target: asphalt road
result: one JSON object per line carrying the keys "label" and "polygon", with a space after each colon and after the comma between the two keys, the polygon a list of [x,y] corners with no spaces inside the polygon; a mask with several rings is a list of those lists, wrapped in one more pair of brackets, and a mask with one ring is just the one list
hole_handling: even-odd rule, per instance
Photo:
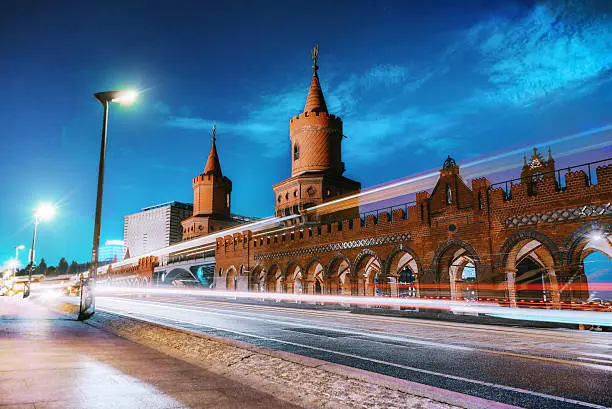
{"label": "asphalt road", "polygon": [[612,334],[558,329],[534,329],[457,323],[379,316],[352,314],[348,311],[316,310],[280,307],[273,305],[252,305],[223,300],[209,300],[198,297],[145,295],[133,297],[97,297],[97,307],[101,310],[219,336],[229,337],[268,348],[282,350],[501,402],[527,408],[606,408],[612,406]]}

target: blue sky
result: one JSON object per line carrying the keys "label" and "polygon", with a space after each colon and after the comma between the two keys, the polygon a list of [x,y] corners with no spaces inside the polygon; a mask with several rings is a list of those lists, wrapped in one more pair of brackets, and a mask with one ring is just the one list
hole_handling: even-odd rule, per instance
{"label": "blue sky", "polygon": [[[111,107],[103,216],[102,240],[123,237],[123,216],[146,206],[173,200],[192,202],[191,178],[203,170],[210,144],[210,125],[217,123],[218,146],[223,172],[233,180],[233,213],[264,217],[273,213],[274,199],[271,186],[290,174],[288,120],[303,109],[311,74],[310,47],[320,44],[320,75],[329,110],[343,117],[346,135],[343,150],[348,175],[366,187],[439,166],[449,153],[460,162],[495,151],[513,149],[610,124],[612,95],[612,8],[607,1],[347,1],[178,2],[122,1],[91,2],[4,0],[0,6],[0,73],[4,84],[0,107],[0,133],[3,157],[0,178],[5,195],[0,204],[0,262],[12,256],[14,246],[31,241],[31,210],[40,201],[58,202],[58,217],[41,225],[37,253],[54,265],[60,257],[85,261],[90,255],[102,108],[92,97],[93,92],[131,86],[146,90],[135,107]],[[592,152],[593,159],[606,157],[609,152]]]}

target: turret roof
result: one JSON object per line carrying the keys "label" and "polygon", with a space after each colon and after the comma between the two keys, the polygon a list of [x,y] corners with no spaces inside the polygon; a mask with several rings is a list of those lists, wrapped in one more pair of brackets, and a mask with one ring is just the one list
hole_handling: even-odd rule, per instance
{"label": "turret roof", "polygon": [[321,87],[318,75],[318,45],[312,50],[313,70],[313,74],[311,82],[310,88],[305,105],[304,112],[323,112],[328,113],[327,108]]}
{"label": "turret roof", "polygon": [[222,175],[221,167],[216,148],[216,128],[217,127],[213,126],[212,137],[212,143],[211,147],[203,174],[206,175],[213,175],[221,177]]}

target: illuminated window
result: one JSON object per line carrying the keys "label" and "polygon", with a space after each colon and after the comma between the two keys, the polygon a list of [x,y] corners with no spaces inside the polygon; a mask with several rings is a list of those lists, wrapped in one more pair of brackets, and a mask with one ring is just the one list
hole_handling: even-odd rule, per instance
{"label": "illuminated window", "polygon": [[447,184],[446,187],[446,202],[447,204],[451,204],[452,202],[452,193],[451,188],[449,184]]}

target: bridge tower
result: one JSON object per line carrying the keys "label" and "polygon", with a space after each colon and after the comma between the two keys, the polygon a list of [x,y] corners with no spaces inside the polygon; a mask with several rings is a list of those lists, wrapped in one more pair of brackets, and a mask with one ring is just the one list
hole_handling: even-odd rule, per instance
{"label": "bridge tower", "polygon": [[183,232],[183,239],[188,239],[207,234],[230,226],[236,223],[230,215],[230,211],[232,184],[231,180],[222,174],[221,167],[216,147],[216,126],[212,127],[212,142],[211,147],[203,173],[195,177],[192,182],[194,192],[193,215],[182,222]]}
{"label": "bridge tower", "polygon": [[[341,156],[341,144],[343,137],[343,127],[341,118],[329,113],[321,87],[318,74],[318,45],[312,50],[313,72],[310,87],[303,112],[290,120],[291,161],[292,165],[291,177],[273,186],[275,197],[275,215],[280,217],[295,214],[303,214],[306,209],[344,195],[357,192],[361,189],[360,183],[344,177],[345,166]],[[344,217],[348,211],[343,210]]]}

